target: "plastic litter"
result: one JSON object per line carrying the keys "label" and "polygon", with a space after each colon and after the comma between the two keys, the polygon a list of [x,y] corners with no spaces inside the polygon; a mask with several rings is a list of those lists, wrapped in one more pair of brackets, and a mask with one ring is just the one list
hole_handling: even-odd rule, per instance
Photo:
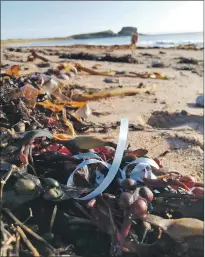
{"label": "plastic litter", "polygon": [[53,93],[58,89],[61,84],[61,83],[57,78],[53,78],[43,74],[42,76],[41,74],[42,82],[40,86],[43,92],[51,95]]}
{"label": "plastic litter", "polygon": [[[146,257],[154,255],[160,257],[175,257],[176,253],[188,257],[203,256],[204,238],[203,232],[204,208],[204,184],[191,176],[184,176],[178,172],[172,172],[164,167],[161,158],[165,158],[167,151],[152,159],[146,149],[133,149],[127,146],[128,126],[131,131],[139,127],[132,124],[128,125],[127,119],[107,124],[96,123],[84,120],[92,113],[86,101],[122,95],[130,95],[140,93],[146,93],[151,88],[125,88],[99,92],[82,87],[74,88],[64,87],[63,81],[58,81],[58,74],[63,78],[70,78],[82,70],[94,75],[109,76],[107,78],[122,77],[165,79],[164,75],[156,72],[134,73],[100,72],[100,68],[96,71],[74,63],[65,63],[45,74],[25,75],[18,79],[18,67],[4,66],[1,75],[1,88],[3,92],[1,96],[0,124],[1,129],[0,202],[1,206],[0,255],[32,255],[39,256],[50,255],[54,256],[67,255],[76,257],[75,252],[83,256],[102,256],[119,255],[126,251],[125,255],[130,254],[136,255],[143,253]],[[178,226],[172,228],[171,235],[158,235],[159,221],[169,219]],[[120,126],[119,139],[117,143],[109,137],[109,129],[116,129]],[[28,245],[18,238],[19,228],[24,232],[27,238]],[[37,58],[48,64],[48,60],[33,52],[31,60]],[[106,137],[93,137],[92,132],[107,133]],[[177,234],[182,235],[184,244],[180,241],[175,240]],[[145,220],[138,221],[142,218],[138,215],[152,219],[150,224]],[[93,110],[96,116],[107,112],[100,112]],[[188,219],[188,222],[181,223],[179,218]],[[187,117],[186,112],[178,116]],[[131,222],[132,218],[136,218],[137,222]],[[86,136],[88,129],[91,134]],[[149,227],[150,231],[145,230]]]}
{"label": "plastic litter", "polygon": [[152,169],[151,167],[155,168],[157,171],[159,168],[159,167],[157,163],[153,160],[148,158],[144,158],[142,157],[135,160],[133,161],[128,164],[123,168],[123,172],[127,173],[126,172],[126,171],[130,164],[131,165],[136,164],[135,168],[129,173],[129,177],[137,181],[143,182],[143,178],[157,179],[156,178],[156,176],[152,173]]}
{"label": "plastic litter", "polygon": [[19,90],[23,91],[22,92],[22,96],[25,97],[28,102],[30,106],[34,106],[36,102],[37,96],[38,98],[39,90],[33,87],[32,85],[27,84]]}
{"label": "plastic litter", "polygon": [[88,104],[85,104],[85,106],[80,108],[75,112],[75,116],[79,118],[87,119],[92,113],[92,112]]}
{"label": "plastic litter", "polygon": [[103,192],[109,185],[112,181],[116,175],[120,166],[121,160],[127,143],[128,129],[128,120],[126,119],[121,119],[121,122],[119,139],[116,151],[112,165],[110,165],[104,162],[96,160],[89,160],[85,161],[78,166],[71,175],[68,180],[67,185],[72,185],[73,183],[73,177],[76,171],[82,167],[89,164],[94,163],[100,163],[104,165],[105,167],[109,168],[109,170],[107,175],[101,184],[92,192],[86,196],[81,198],[76,198],[74,199],[83,200],[89,200],[95,197]]}

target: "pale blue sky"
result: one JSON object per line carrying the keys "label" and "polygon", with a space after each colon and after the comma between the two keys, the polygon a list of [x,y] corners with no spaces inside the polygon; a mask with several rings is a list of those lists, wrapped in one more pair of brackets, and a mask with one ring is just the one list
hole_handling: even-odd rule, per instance
{"label": "pale blue sky", "polygon": [[68,36],[74,34],[100,31],[110,29],[117,33],[123,26],[134,26],[138,27],[138,31],[142,33],[157,33],[192,32],[199,32],[203,31],[203,1],[116,1],[28,1],[1,1],[1,39],[18,38],[34,38]]}

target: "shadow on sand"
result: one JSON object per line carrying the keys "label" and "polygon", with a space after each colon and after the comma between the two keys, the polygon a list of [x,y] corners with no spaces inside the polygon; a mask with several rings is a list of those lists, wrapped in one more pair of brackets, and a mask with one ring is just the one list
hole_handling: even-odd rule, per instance
{"label": "shadow on sand", "polygon": [[160,111],[155,111],[155,113],[154,111],[149,119],[148,118],[147,124],[153,127],[157,128],[166,129],[170,129],[176,127],[185,126],[185,125],[189,126],[194,129],[198,131],[199,133],[203,133],[204,127],[204,117],[199,115],[186,114],[180,113],[171,113]]}

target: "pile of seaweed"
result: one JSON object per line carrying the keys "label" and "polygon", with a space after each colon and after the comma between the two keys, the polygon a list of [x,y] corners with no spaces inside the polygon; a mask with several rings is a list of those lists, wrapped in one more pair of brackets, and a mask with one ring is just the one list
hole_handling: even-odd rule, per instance
{"label": "pile of seaweed", "polygon": [[108,53],[105,54],[100,56],[94,54],[82,52],[78,53],[63,53],[59,55],[59,58],[67,59],[84,60],[102,61],[114,62],[125,63],[138,63],[138,60],[130,54],[125,55],[121,56],[115,56]]}
{"label": "pile of seaweed", "polygon": [[[32,74],[22,77],[19,73],[19,67],[14,67],[3,67],[0,84],[1,89],[0,106],[1,153],[0,178],[1,182],[0,195],[0,246],[1,256],[59,256],[63,255],[74,256],[159,256],[203,256],[204,251],[203,244],[204,196],[203,183],[197,181],[191,176],[183,176],[178,172],[167,171],[161,164],[158,158],[150,157],[146,149],[132,149],[123,141],[128,130],[127,120],[112,126],[116,129],[120,126],[119,142],[108,141],[82,133],[100,125],[85,122],[84,117],[87,110],[85,103],[63,98],[60,90],[47,90],[58,84],[56,79],[40,74]],[[75,134],[81,132],[81,137]]]}

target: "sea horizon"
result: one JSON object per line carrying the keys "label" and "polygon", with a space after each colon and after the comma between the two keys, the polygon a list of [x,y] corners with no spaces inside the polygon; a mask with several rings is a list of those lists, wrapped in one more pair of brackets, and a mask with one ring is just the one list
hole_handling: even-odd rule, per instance
{"label": "sea horizon", "polygon": [[[68,38],[76,35],[85,34],[89,34],[103,32],[101,31],[96,31],[94,32],[81,33],[77,34],[64,36],[46,37],[41,37],[29,38],[25,37],[24,39],[24,37],[18,38],[7,38],[1,39],[1,41],[16,40],[36,40],[40,39],[38,40],[48,39],[63,38],[67,39]],[[189,32],[173,32],[167,33],[169,32],[152,33],[148,32],[149,33],[144,33],[138,32],[139,34],[148,36],[159,35],[167,35],[184,34],[201,33],[203,33],[203,31],[191,31]],[[116,34],[117,37],[123,37],[123,35],[118,35]],[[115,37],[114,35],[113,37]]]}
{"label": "sea horizon", "polygon": [[[194,44],[200,47],[203,45],[203,32],[182,32],[184,33],[152,34],[144,34],[140,35],[139,40],[137,45],[143,47],[170,47],[179,45]],[[9,44],[9,46],[47,46],[68,46],[80,44],[85,45],[123,45],[130,44],[130,36],[113,36],[109,37],[105,37],[81,39],[55,39],[55,37],[53,41],[51,37],[44,41],[39,41],[43,39],[32,39],[36,41],[26,42],[21,42],[13,44]]]}

